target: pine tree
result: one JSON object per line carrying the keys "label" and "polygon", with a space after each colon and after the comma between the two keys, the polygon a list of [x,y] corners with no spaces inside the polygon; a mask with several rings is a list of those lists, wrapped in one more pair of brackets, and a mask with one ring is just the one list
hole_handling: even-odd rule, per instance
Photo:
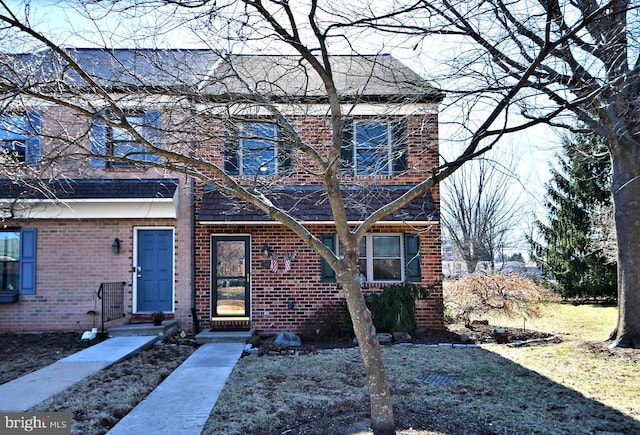
{"label": "pine tree", "polygon": [[559,169],[552,170],[552,179],[547,185],[547,194],[545,204],[548,214],[548,224],[537,220],[536,225],[543,240],[541,244],[529,239],[532,249],[532,257],[547,277],[555,277],[561,294],[565,298],[592,298],[596,297],[617,298],[617,280],[615,260],[605,252],[603,237],[614,232],[605,226],[610,224],[611,220],[602,218],[612,210],[611,187],[611,165],[605,146],[597,136],[588,134],[577,134],[572,138],[563,141],[563,154],[558,156]]}

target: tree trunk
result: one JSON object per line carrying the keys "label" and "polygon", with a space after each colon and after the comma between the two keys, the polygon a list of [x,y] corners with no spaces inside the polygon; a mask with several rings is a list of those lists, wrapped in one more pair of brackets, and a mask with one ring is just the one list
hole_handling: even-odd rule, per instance
{"label": "tree trunk", "polygon": [[640,257],[640,154],[638,150],[638,143],[629,139],[620,138],[617,148],[612,151],[613,182],[612,188],[615,210],[615,220],[618,245],[618,322],[612,347],[627,347],[640,348],[640,268],[637,262]]}
{"label": "tree trunk", "polygon": [[371,410],[371,428],[375,435],[386,435],[395,434],[395,425],[390,390],[382,357],[381,349],[376,336],[376,331],[372,321],[372,316],[366,305],[359,281],[357,273],[349,273],[345,280],[341,280],[350,314],[352,319],[354,331],[358,342],[369,386]]}

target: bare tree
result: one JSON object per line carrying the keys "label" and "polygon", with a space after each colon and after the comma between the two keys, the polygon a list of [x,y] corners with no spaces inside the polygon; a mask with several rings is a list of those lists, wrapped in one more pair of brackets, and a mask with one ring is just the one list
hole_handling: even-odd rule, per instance
{"label": "bare tree", "polygon": [[[375,329],[361,290],[359,263],[360,241],[377,222],[431,191],[437,180],[432,168],[437,165],[436,143],[424,142],[410,167],[391,168],[392,156],[380,160],[364,149],[362,156],[372,173],[360,174],[344,155],[346,114],[357,116],[358,104],[375,103],[381,95],[366,96],[364,89],[352,89],[354,73],[375,90],[395,85],[395,101],[378,109],[380,118],[405,118],[415,116],[408,111],[393,113],[395,105],[429,108],[416,112],[414,130],[398,134],[420,136],[440,101],[441,93],[416,75],[390,65],[384,56],[351,56],[346,71],[339,59],[331,55],[329,42],[333,37],[342,42],[342,26],[351,26],[350,20],[311,2],[302,14],[287,2],[264,3],[257,1],[212,3],[206,2],[169,2],[183,25],[197,26],[202,35],[223,35],[223,40],[246,44],[274,42],[288,47],[289,56],[278,55],[275,63],[253,63],[250,57],[232,55],[215,48],[187,57],[179,51],[137,50],[135,63],[127,65],[107,50],[90,53],[63,47],[63,42],[48,37],[31,26],[29,17],[2,4],[0,16],[6,42],[23,41],[25,54],[2,54],[0,64],[3,74],[0,87],[5,103],[24,108],[45,104],[62,108],[65,112],[56,132],[48,133],[52,147],[44,173],[48,179],[73,174],[75,160],[98,159],[108,165],[126,164],[192,176],[224,195],[239,201],[240,207],[253,206],[294,233],[324,259],[334,271],[345,296],[364,363],[370,389],[372,425],[375,434],[394,433],[395,427],[390,390]],[[292,161],[299,170],[293,175],[305,180],[312,178],[321,181],[322,201],[328,201],[341,248],[335,252],[265,189],[282,185],[281,177],[259,177],[259,172],[273,167],[291,167]],[[238,162],[222,156],[228,150],[211,146],[227,142],[223,132],[232,132],[236,139],[248,141],[264,140],[263,132],[243,128],[242,122],[261,116],[282,132],[271,141],[278,143],[278,152],[266,157],[259,146],[253,156],[243,153],[242,158],[254,158],[253,171],[245,172],[241,182],[237,177]],[[415,174],[416,186],[395,197],[379,197],[375,208],[366,207],[365,197],[345,198],[350,186],[363,186],[359,176],[391,173],[392,169]],[[141,101],[162,106],[171,118],[162,128],[163,146],[154,141],[153,119],[127,116],[127,108]],[[305,141],[297,117],[312,110],[325,121],[326,131],[312,142]],[[107,127],[118,133],[127,146],[121,154],[104,157],[104,151],[93,145]],[[143,1],[135,8],[114,4],[109,12],[123,18],[149,7]],[[352,212],[361,214],[354,228]],[[88,3],[84,13],[90,16],[93,6]],[[143,30],[160,34],[163,30],[149,28]],[[392,153],[402,155],[407,151],[399,148]],[[111,71],[108,77],[101,76],[103,70]]]}
{"label": "bare tree", "polygon": [[[104,116],[99,110],[105,107],[120,115],[128,97],[121,92],[134,81],[144,85],[144,78],[123,74],[121,88],[108,88],[84,69],[55,41],[49,39],[5,7],[0,19],[11,32],[34,46],[46,46],[63,61],[62,78],[46,83],[36,81],[38,74],[28,74],[29,80],[13,81],[13,87],[3,83],[2,91],[7,95],[20,89],[21,94],[66,106],[84,117],[96,117],[102,122],[125,129],[141,146],[164,159],[164,167],[193,175],[212,187],[252,205],[293,231],[330,264],[344,290],[369,380],[374,433],[393,433],[394,424],[390,392],[372,322],[362,296],[358,270],[358,242],[375,223],[426,192],[470,160],[491,149],[504,136],[540,123],[560,123],[559,115],[568,110],[575,112],[586,124],[608,138],[614,163],[614,195],[616,199],[621,293],[617,344],[636,346],[640,335],[640,293],[636,289],[640,272],[632,266],[640,253],[640,229],[629,231],[639,224],[640,203],[634,201],[640,166],[633,158],[637,143],[638,65],[629,66],[634,37],[626,20],[636,8],[634,3],[614,1],[601,5],[594,2],[566,3],[571,10],[565,16],[563,6],[555,1],[542,3],[525,1],[506,4],[501,1],[453,2],[448,1],[380,4],[372,3],[328,4],[314,0],[305,5],[292,5],[288,2],[236,1],[222,2],[167,1],[186,26],[197,29],[200,35],[219,36],[230,48],[281,47],[294,54],[303,77],[313,77],[304,91],[327,105],[326,120],[331,133],[326,153],[301,140],[286,113],[279,109],[279,100],[267,97],[270,82],[248,83],[231,62],[226,62],[228,76],[219,92],[232,100],[242,94],[234,108],[263,109],[288,131],[294,147],[311,173],[320,177],[327,195],[342,248],[339,257],[285,210],[278,207],[257,189],[258,177],[252,185],[241,185],[222,166],[181,137],[169,148],[160,148],[136,130],[123,116]],[[421,171],[422,177],[410,191],[367,214],[356,228],[350,227],[341,190],[340,166],[345,114],[352,110],[341,99],[340,90],[345,78],[335,71],[330,58],[332,49],[356,50],[352,41],[366,39],[366,29],[373,27],[383,32],[419,39],[415,49],[427,36],[448,35],[461,50],[452,49],[446,84],[453,103],[472,101],[455,122],[463,126],[465,149],[455,158]],[[190,86],[184,79],[190,75],[182,62],[165,69],[167,83],[162,87],[179,101],[205,102],[201,86]],[[203,115],[214,122],[220,118],[183,107],[180,125],[167,135],[196,131],[203,137]],[[415,101],[436,101],[441,95],[432,89],[416,88],[410,93]],[[137,9],[115,5],[112,13],[129,14]],[[147,87],[148,98],[158,98],[151,86]],[[139,3],[141,8],[158,5],[152,1]],[[80,135],[73,144],[81,148]]]}
{"label": "bare tree", "polygon": [[[456,96],[453,102],[467,114],[459,117],[461,138],[468,146],[463,156],[471,157],[492,146],[505,135],[542,123],[557,127],[572,128],[571,117],[565,118],[565,113],[575,116],[592,131],[606,139],[613,166],[613,191],[618,249],[619,316],[612,346],[640,347],[640,270],[636,267],[640,253],[640,204],[636,199],[639,193],[640,165],[637,158],[639,122],[637,118],[640,87],[640,62],[638,34],[638,2],[626,0],[596,1],[536,1],[522,0],[507,2],[501,0],[479,1],[461,1],[439,0],[405,4],[406,10],[398,9],[381,20],[376,17],[363,17],[358,24],[409,38],[408,46],[420,48],[443,36],[450,44],[445,51],[430,50],[442,72],[440,84]],[[484,111],[488,116],[477,115]]]}
{"label": "bare tree", "polygon": [[511,172],[506,168],[498,166],[485,159],[479,159],[475,165],[470,164],[466,165],[445,181],[443,185],[441,222],[444,230],[466,264],[468,273],[474,273],[479,261],[486,256],[491,266],[491,270],[495,270],[495,260],[509,245],[509,233],[513,231],[517,225],[518,215],[518,202],[510,190],[514,180]]}

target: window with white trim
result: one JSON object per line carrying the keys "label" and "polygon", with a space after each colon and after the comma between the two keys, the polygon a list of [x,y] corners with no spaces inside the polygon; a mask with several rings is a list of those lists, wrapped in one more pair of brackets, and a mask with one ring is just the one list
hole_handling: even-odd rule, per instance
{"label": "window with white trim", "polygon": [[0,293],[18,293],[20,286],[20,230],[2,230],[0,233]]}
{"label": "window with white trim", "polygon": [[402,119],[372,120],[349,119],[345,121],[343,136],[343,147],[341,153],[341,167],[343,172],[359,176],[370,176],[381,175],[386,176],[401,173],[408,170],[408,155],[406,125],[406,120]]}
{"label": "window with white trim", "polygon": [[[114,125],[108,125],[103,120],[96,118],[93,122],[90,139],[91,145],[91,151],[96,155],[105,157],[91,157],[91,166],[128,166],[139,163],[150,162],[156,163],[160,162],[160,156],[152,153],[144,145],[140,143],[128,129]],[[154,146],[159,147],[161,143],[161,132],[160,128],[161,116],[159,112],[154,110],[143,111],[124,114],[125,121],[138,133]],[[102,116],[109,116],[107,112],[102,112]],[[114,121],[118,121],[114,114]]]}
{"label": "window with white trim", "polygon": [[403,261],[402,235],[398,234],[368,234],[361,240],[360,247],[360,257],[359,262],[360,272],[364,277],[366,282],[400,282],[404,280]]}
{"label": "window with white trim", "polygon": [[21,294],[36,294],[36,236],[37,232],[36,228],[22,228],[20,229],[6,229],[0,230],[0,302],[16,302],[17,298],[9,297]]}
{"label": "window with white trim", "polygon": [[[413,233],[368,233],[361,241],[359,248],[359,266],[362,281],[371,283],[400,282],[421,282],[421,251],[419,234]],[[321,282],[336,282],[335,273],[323,258],[320,265],[321,277]],[[320,235],[321,242],[328,248],[340,255],[340,247],[335,234]]]}
{"label": "window with white trim", "polygon": [[265,121],[246,121],[232,123],[226,132],[228,140],[225,146],[225,170],[231,175],[256,176],[274,175],[291,171],[292,165],[291,155],[292,151],[291,144],[284,139],[282,134],[276,123]]}
{"label": "window with white trim", "polygon": [[42,130],[42,112],[38,110],[27,110],[26,112],[0,115],[0,152],[5,152],[14,159],[32,166],[39,165],[41,158],[41,138],[39,135]]}

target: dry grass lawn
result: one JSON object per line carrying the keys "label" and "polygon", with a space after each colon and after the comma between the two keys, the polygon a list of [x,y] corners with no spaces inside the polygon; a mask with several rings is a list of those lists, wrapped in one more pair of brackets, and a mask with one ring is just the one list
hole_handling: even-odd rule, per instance
{"label": "dry grass lawn", "polygon": [[[562,343],[517,347],[490,345],[479,349],[417,346],[394,346],[384,348],[385,361],[392,388],[397,427],[400,433],[416,435],[425,434],[640,434],[640,350],[609,350],[603,342],[615,324],[616,309],[611,307],[554,304],[546,310],[544,317],[527,323],[526,327],[553,332],[562,336]],[[242,358],[229,379],[203,433],[208,434],[367,434],[369,413],[366,383],[358,349],[329,349],[306,355],[251,355]],[[34,410],[71,412],[73,434],[103,434],[141,400],[193,351],[194,347],[165,345],[140,352],[108,368],[37,406]],[[85,346],[75,334],[51,336],[0,336],[4,357],[0,362],[0,383],[36,369]],[[489,319],[492,325],[522,328],[523,320]]]}
{"label": "dry grass lawn", "polygon": [[[397,427],[402,434],[640,434],[640,350],[608,350],[599,340],[605,339],[615,324],[615,308],[556,304],[546,310],[544,317],[526,325],[559,334],[565,339],[562,343],[515,348],[502,345],[487,346],[481,349],[466,349],[392,346],[384,349],[384,358],[392,387]],[[342,434],[367,433],[368,402],[365,378],[357,349],[341,349],[300,356],[248,356],[241,359],[231,376],[203,433],[212,434]],[[497,325],[522,327],[521,319],[510,325],[509,319],[491,319]]]}

